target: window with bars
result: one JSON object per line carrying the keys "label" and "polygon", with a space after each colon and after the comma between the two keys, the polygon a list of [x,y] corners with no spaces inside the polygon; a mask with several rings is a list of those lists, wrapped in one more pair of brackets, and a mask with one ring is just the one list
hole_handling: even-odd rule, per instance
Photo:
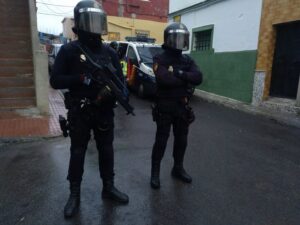
{"label": "window with bars", "polygon": [[193,29],[193,51],[205,51],[210,50],[212,49],[212,45],[213,27],[211,26],[207,26],[205,27],[199,28],[197,29]]}

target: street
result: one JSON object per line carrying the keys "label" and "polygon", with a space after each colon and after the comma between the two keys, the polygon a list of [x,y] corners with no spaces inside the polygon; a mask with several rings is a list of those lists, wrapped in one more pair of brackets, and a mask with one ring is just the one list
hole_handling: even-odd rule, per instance
{"label": "street", "polygon": [[131,102],[135,109],[136,116],[127,116],[121,107],[116,108],[115,133],[115,185],[122,191],[126,192],[130,198],[128,205],[121,205],[101,199],[102,184],[99,176],[97,151],[94,142],[90,142],[85,161],[85,171],[82,184],[80,212],[74,219],[64,220],[63,209],[69,194],[68,183],[66,179],[69,157],[70,140],[62,137],[31,142],[14,144],[0,147],[0,225],[26,224],[31,225],[62,225],[66,224],[85,225],[279,225],[298,225],[300,220],[300,129],[279,124],[266,118],[252,115],[194,98],[191,103],[196,115],[196,121],[190,126],[189,141],[185,161],[185,168],[193,178],[192,184],[184,184],[171,178],[172,158],[172,137],[170,137],[161,168],[161,189],[155,191],[149,186],[151,153],[155,135],[155,124],[151,118],[150,100],[141,100],[132,95]]}

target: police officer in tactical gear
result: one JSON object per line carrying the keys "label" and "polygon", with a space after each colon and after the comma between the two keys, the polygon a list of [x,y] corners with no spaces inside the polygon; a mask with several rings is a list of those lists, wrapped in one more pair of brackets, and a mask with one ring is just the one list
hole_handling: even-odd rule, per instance
{"label": "police officer in tactical gear", "polygon": [[115,51],[118,51],[118,43],[115,41],[113,41],[109,44],[111,48],[112,47]]}
{"label": "police officer in tactical gear", "polygon": [[160,181],[159,177],[160,169],[160,164],[164,154],[171,127],[173,127],[174,141],[173,151],[174,165],[171,173],[173,177],[187,183],[191,183],[192,179],[187,173],[183,166],[184,156],[187,145],[187,139],[189,124],[195,119],[193,111],[189,105],[189,101],[191,94],[190,90],[195,86],[201,84],[202,80],[202,74],[192,59],[189,56],[181,54],[183,50],[188,50],[189,46],[189,32],[184,24],[180,23],[172,23],[165,28],[164,33],[164,43],[161,47],[164,49],[163,53],[156,55],[153,59],[154,63],[153,68],[155,74],[157,86],[157,98],[153,108],[153,120],[157,123],[156,137],[152,152],[151,182],[151,187],[155,189],[160,188]]}
{"label": "police officer in tactical gear", "polygon": [[108,61],[115,67],[117,72],[115,75],[124,82],[121,68],[118,57],[113,49],[101,43],[101,35],[107,34],[107,26],[106,15],[99,4],[96,1],[87,0],[79,2],[75,7],[74,12],[75,24],[73,31],[78,35],[78,39],[62,46],[55,62],[52,75],[50,79],[51,86],[55,89],[69,89],[65,96],[65,104],[68,111],[67,119],[68,121],[69,135],[71,140],[69,169],[67,178],[70,183],[70,195],[64,210],[64,214],[66,218],[74,216],[78,212],[80,201],[80,188],[84,167],[85,154],[91,135],[90,133],[92,129],[98,152],[100,175],[103,181],[102,198],[112,199],[121,203],[128,203],[128,196],[114,187],[114,155],[113,150],[114,128],[114,115],[115,99],[113,94],[105,87],[100,83],[96,83],[92,78],[93,67],[90,66],[86,56],[81,50],[84,48],[88,50],[98,62]]}

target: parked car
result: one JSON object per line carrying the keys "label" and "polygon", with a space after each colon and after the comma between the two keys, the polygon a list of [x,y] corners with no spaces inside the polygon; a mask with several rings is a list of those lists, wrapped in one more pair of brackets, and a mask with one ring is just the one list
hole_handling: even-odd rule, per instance
{"label": "parked car", "polygon": [[55,59],[60,49],[63,44],[51,44],[49,48],[48,57],[48,71],[50,75],[55,61]]}
{"label": "parked car", "polygon": [[129,89],[133,91],[137,92],[138,96],[142,97],[151,96],[155,94],[156,90],[156,82],[154,73],[152,68],[153,66],[153,57],[157,54],[161,53],[163,51],[160,45],[151,43],[135,42],[127,42],[127,48],[125,56],[125,60],[127,65],[122,65],[126,67],[126,78]]}

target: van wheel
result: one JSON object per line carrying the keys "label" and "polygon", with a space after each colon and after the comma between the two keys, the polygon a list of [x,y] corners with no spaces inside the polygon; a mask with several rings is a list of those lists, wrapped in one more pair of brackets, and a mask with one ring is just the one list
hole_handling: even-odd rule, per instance
{"label": "van wheel", "polygon": [[144,88],[143,84],[139,84],[138,89],[138,95],[140,98],[144,98],[145,96]]}

